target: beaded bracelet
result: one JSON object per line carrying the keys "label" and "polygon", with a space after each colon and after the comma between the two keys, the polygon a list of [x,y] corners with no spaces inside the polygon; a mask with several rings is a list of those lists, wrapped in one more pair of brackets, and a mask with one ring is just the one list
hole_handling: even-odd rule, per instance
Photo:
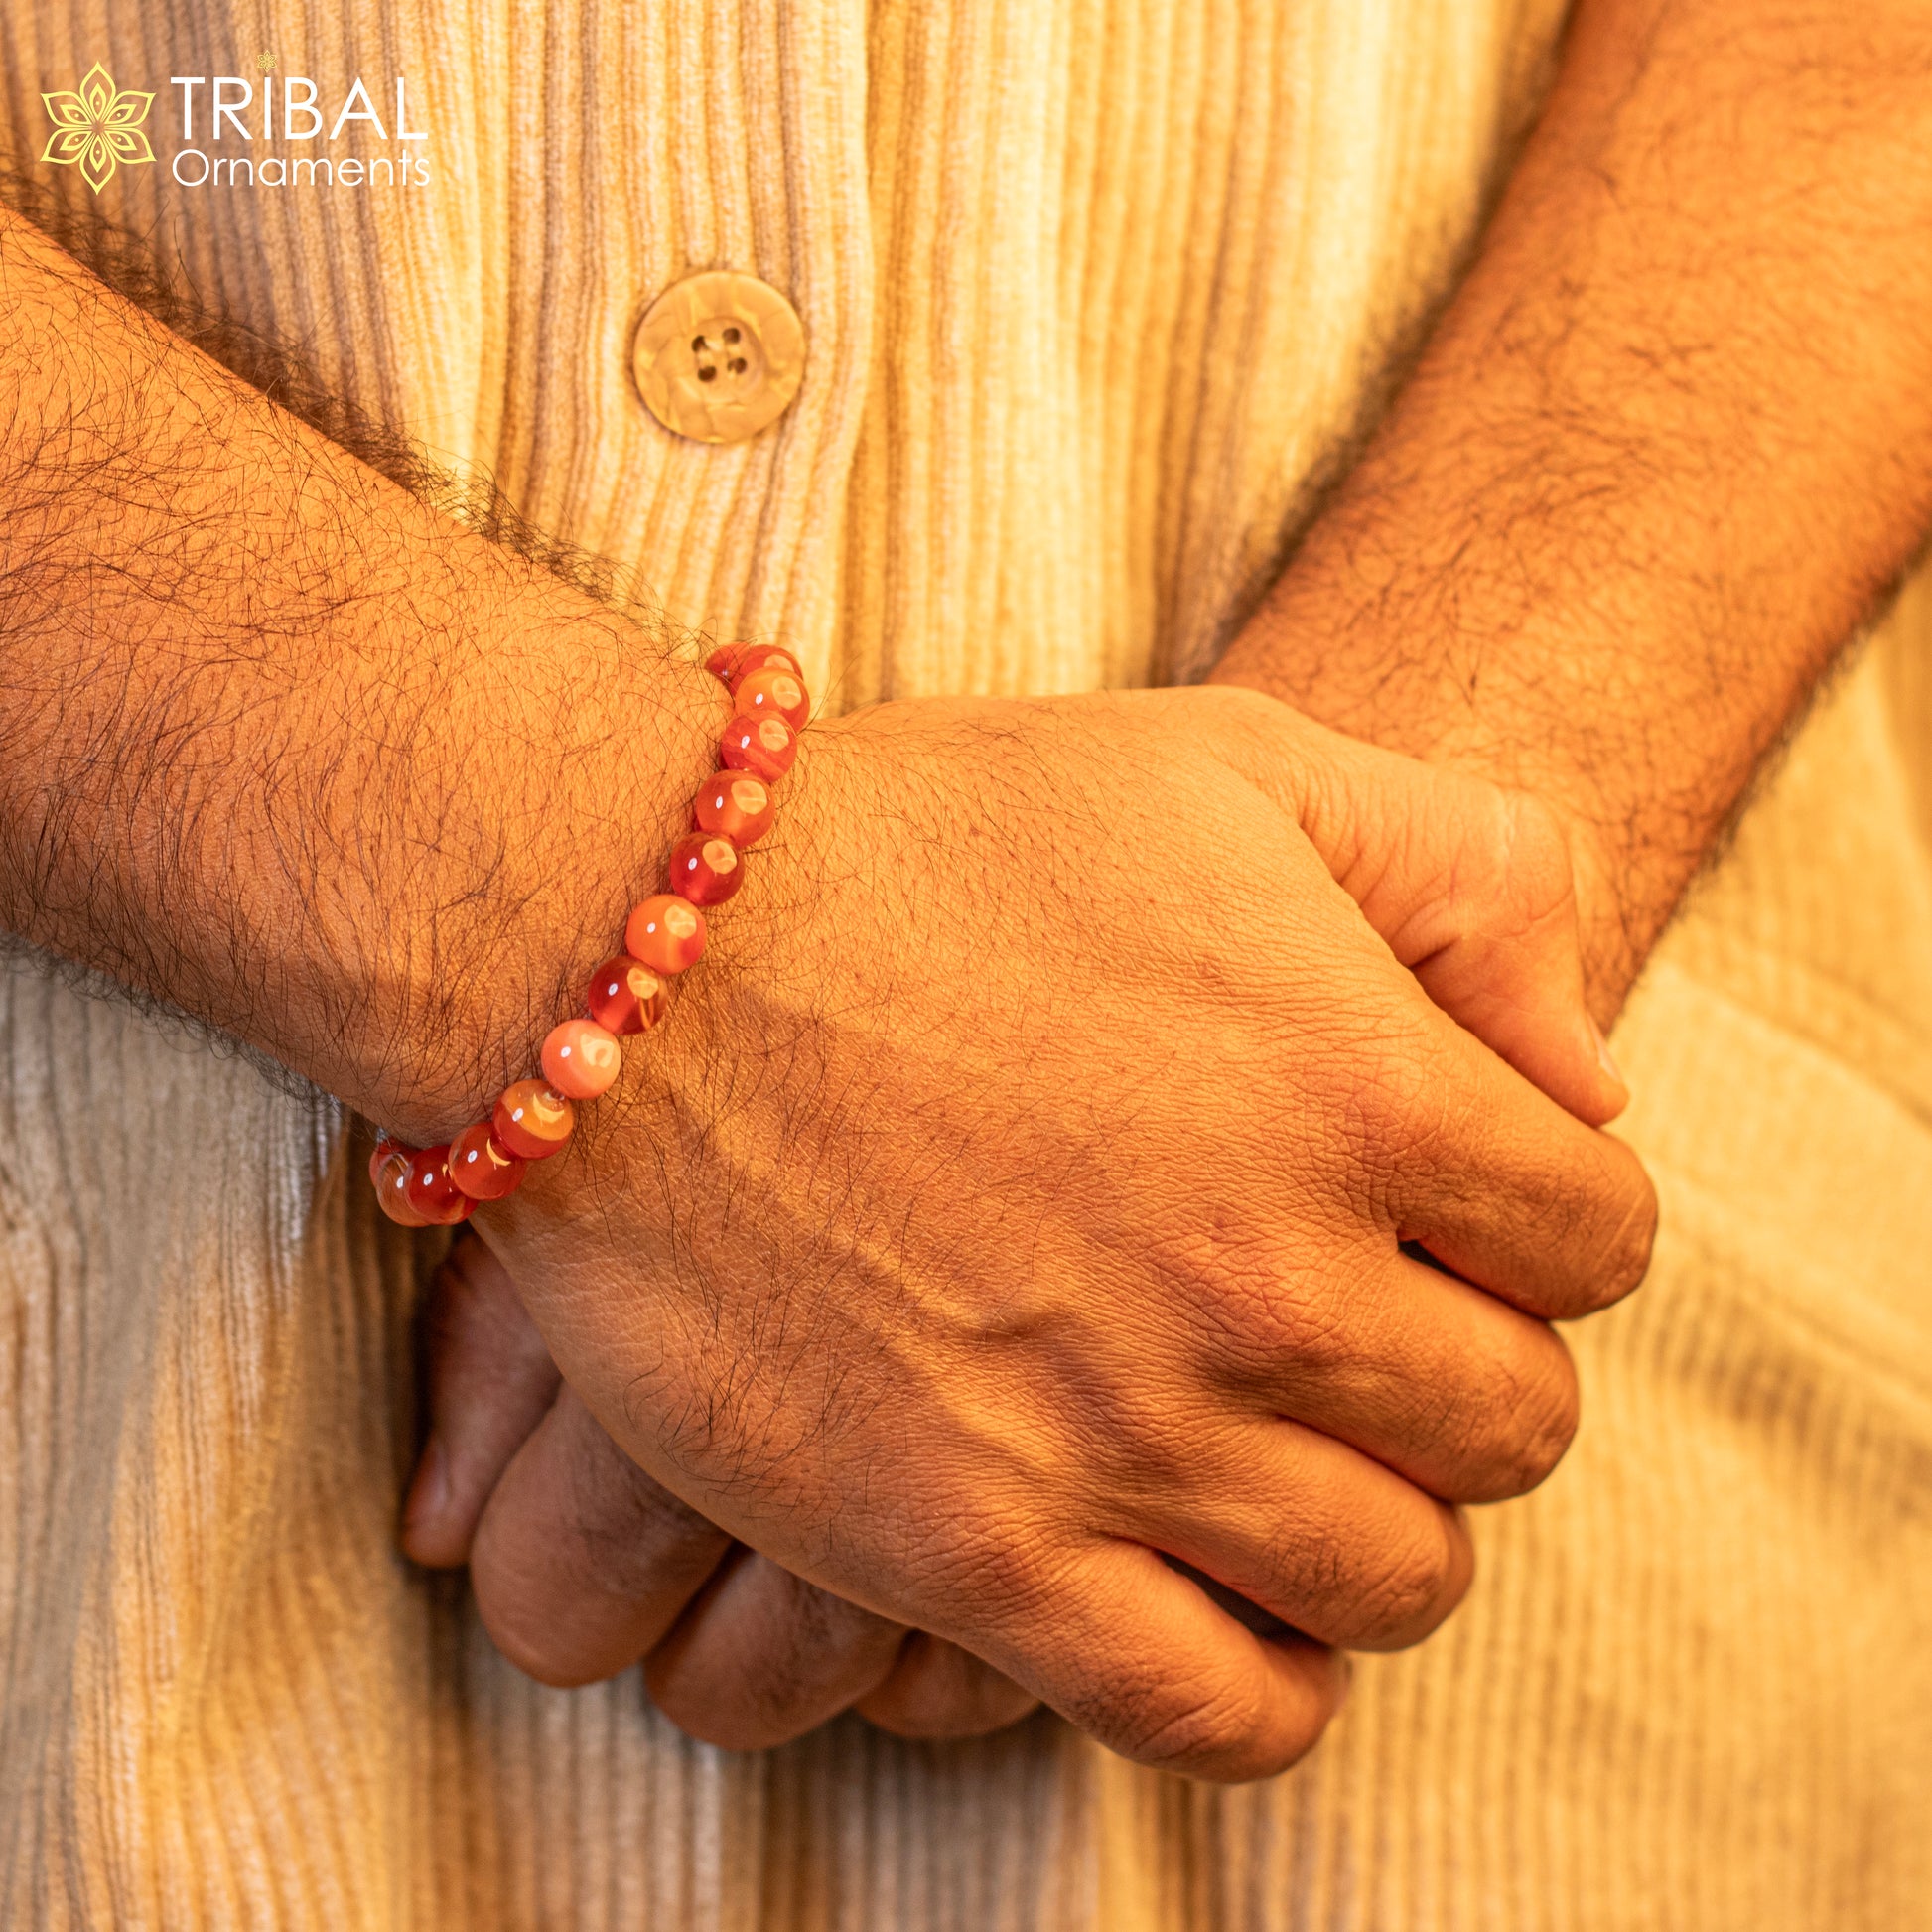
{"label": "beaded bracelet", "polygon": [[621,1070],[621,1036],[649,1033],[664,1017],[668,979],[694,964],[706,951],[705,907],[723,904],[742,884],[741,855],[767,831],[775,813],[770,789],[791,766],[809,703],[797,658],[778,646],[733,644],[711,652],[705,666],[727,686],[734,710],[720,742],[720,768],[696,795],[690,831],[672,848],[667,889],[634,906],[624,928],[624,950],[598,967],[589,987],[586,1017],[566,1020],[547,1035],[540,1053],[542,1076],[515,1081],[499,1095],[489,1120],[470,1125],[444,1146],[416,1150],[383,1133],[370,1160],[370,1177],[385,1215],[404,1226],[454,1225],[468,1218],[478,1202],[504,1198],[521,1183],[529,1162],[550,1158],[567,1145],[575,1124],[574,1104],[604,1094]]}

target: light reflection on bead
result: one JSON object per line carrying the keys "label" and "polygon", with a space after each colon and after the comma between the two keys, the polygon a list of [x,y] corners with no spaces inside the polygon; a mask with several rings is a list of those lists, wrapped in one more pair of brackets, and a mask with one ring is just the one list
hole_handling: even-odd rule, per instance
{"label": "light reflection on bead", "polygon": [[693,818],[699,830],[727,839],[742,852],[752,846],[771,827],[775,814],[775,803],[767,782],[753,774],[729,770],[718,773],[700,790],[694,802]]}
{"label": "light reflection on bead", "polygon": [[593,977],[586,1004],[592,1018],[614,1035],[624,1035],[645,1033],[655,1027],[663,1016],[668,992],[662,979],[639,961],[621,954],[604,963]]}
{"label": "light reflection on bead", "polygon": [[738,853],[731,840],[701,831],[686,835],[673,849],[668,866],[669,884],[675,894],[702,907],[724,902],[734,896],[743,882],[743,872]]}
{"label": "light reflection on bead", "polygon": [[379,1162],[372,1156],[371,1176],[379,1206],[387,1218],[405,1228],[419,1228],[430,1224],[411,1202],[407,1191],[414,1151],[392,1141],[378,1143]]}
{"label": "light reflection on bead", "polygon": [[809,714],[809,701],[802,680],[788,670],[776,668],[753,672],[739,681],[733,691],[734,708],[740,716],[763,717],[775,714],[782,717],[796,730],[802,728]]}
{"label": "light reflection on bead", "polygon": [[467,1218],[475,1204],[455,1183],[448,1166],[449,1146],[445,1145],[419,1151],[409,1156],[409,1169],[404,1190],[407,1203],[421,1217],[425,1225],[453,1225]]}
{"label": "light reflection on bead", "polygon": [[802,689],[803,677],[802,665],[788,649],[774,645],[754,645],[744,649],[725,681],[734,694],[746,679],[761,670],[781,670],[798,680]]}
{"label": "light reflection on bead", "polygon": [[727,768],[749,771],[768,783],[774,783],[790,769],[796,755],[797,734],[785,719],[775,713],[761,717],[735,716],[721,738],[720,758]]}
{"label": "light reflection on bead", "polygon": [[381,1184],[379,1175],[394,1154],[398,1152],[407,1153],[411,1151],[393,1136],[385,1132],[379,1132],[369,1160],[368,1169],[371,1183],[380,1191]]}
{"label": "light reflection on bead", "polygon": [[449,1164],[452,1179],[459,1189],[474,1200],[486,1201],[504,1198],[521,1184],[527,1164],[504,1148],[497,1140],[489,1123],[475,1123],[453,1139],[450,1147]]}
{"label": "light reflection on bead", "polygon": [[528,1079],[514,1083],[504,1090],[493,1109],[491,1127],[501,1145],[510,1153],[526,1161],[544,1159],[557,1153],[567,1144],[574,1126],[574,1111],[568,1099],[554,1091],[543,1079]]}
{"label": "light reflection on bead", "polygon": [[543,1041],[539,1060],[552,1088],[572,1100],[594,1099],[609,1089],[621,1069],[621,1050],[616,1037],[593,1019],[572,1018],[555,1027]]}
{"label": "light reflection on bead", "polygon": [[625,928],[625,950],[647,966],[661,973],[673,974],[685,970],[702,956],[707,941],[703,914],[689,902],[670,894],[658,894],[642,901],[631,912]]}

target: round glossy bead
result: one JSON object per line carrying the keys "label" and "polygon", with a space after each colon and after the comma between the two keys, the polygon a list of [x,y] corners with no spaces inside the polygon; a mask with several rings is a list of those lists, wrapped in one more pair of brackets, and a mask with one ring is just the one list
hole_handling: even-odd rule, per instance
{"label": "round glossy bead", "polygon": [[450,1144],[449,1167],[454,1185],[473,1200],[486,1201],[500,1199],[514,1191],[524,1177],[526,1162],[507,1151],[496,1138],[490,1123],[477,1123],[463,1130]]}
{"label": "round glossy bead", "polygon": [[467,1219],[475,1203],[455,1184],[449,1166],[450,1149],[448,1144],[413,1153],[409,1158],[409,1170],[405,1184],[405,1195],[409,1205],[419,1214],[426,1225],[451,1225]]}
{"label": "round glossy bead", "polygon": [[747,772],[727,770],[716,774],[700,791],[694,801],[693,817],[695,825],[703,833],[727,839],[741,851],[753,846],[769,828],[775,817],[775,802],[767,782]]}
{"label": "round glossy bead", "polygon": [[743,648],[725,681],[734,694],[746,679],[761,670],[783,670],[802,684],[803,678],[802,666],[790,651],[775,645],[754,645]]}
{"label": "round glossy bead", "polygon": [[705,658],[705,669],[729,687],[748,651],[754,647],[742,642],[736,642],[715,647]]}
{"label": "round glossy bead", "polygon": [[685,970],[702,956],[707,941],[703,914],[687,900],[669,894],[658,894],[640,902],[630,913],[624,933],[626,950],[648,967],[660,973],[673,974]]}
{"label": "round glossy bead", "polygon": [[659,1024],[667,1001],[665,983],[642,963],[626,955],[618,955],[604,964],[593,977],[587,999],[588,1010],[595,1021],[613,1035],[623,1035],[645,1033]]}
{"label": "round glossy bead", "polygon": [[574,1110],[569,1100],[552,1089],[546,1081],[534,1078],[512,1083],[500,1096],[492,1113],[491,1128],[498,1142],[509,1153],[525,1161],[541,1160],[557,1153],[567,1144],[574,1126]]}
{"label": "round glossy bead", "polygon": [[733,688],[734,709],[741,716],[762,717],[775,714],[782,717],[796,730],[802,728],[809,714],[809,701],[803,682],[794,672],[781,668],[754,671],[740,679]]}
{"label": "round glossy bead", "polygon": [[394,1137],[385,1132],[379,1133],[368,1163],[369,1177],[372,1185],[380,1191],[381,1184],[380,1175],[394,1154],[399,1152],[408,1153],[408,1149]]}
{"label": "round glossy bead", "polygon": [[370,1173],[379,1206],[387,1218],[404,1227],[417,1228],[430,1224],[409,1199],[408,1186],[415,1151],[393,1141],[380,1142],[370,1165]]}
{"label": "round glossy bead", "polygon": [[784,718],[774,713],[760,717],[736,715],[721,738],[720,754],[722,764],[731,769],[748,771],[769,783],[775,783],[791,766],[796,755],[797,733]]}
{"label": "round glossy bead", "polygon": [[552,1088],[571,1100],[592,1100],[607,1091],[621,1070],[621,1051],[617,1037],[594,1020],[575,1018],[561,1023],[544,1038],[539,1060]]}
{"label": "round glossy bead", "polygon": [[722,836],[698,831],[685,836],[673,849],[669,863],[669,881],[672,892],[697,905],[707,906],[724,902],[736,893],[743,882],[743,868],[734,844]]}

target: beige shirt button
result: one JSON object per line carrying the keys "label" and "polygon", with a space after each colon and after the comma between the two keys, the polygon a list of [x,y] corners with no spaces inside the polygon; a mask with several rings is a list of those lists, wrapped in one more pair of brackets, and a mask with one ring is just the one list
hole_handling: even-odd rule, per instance
{"label": "beige shirt button", "polygon": [[638,325],[632,351],[633,376],[642,399],[666,429],[708,443],[734,443],[759,434],[785,410],[801,384],[805,334],[797,313],[783,296],[759,278],[734,271],[706,271],[675,283],[654,301]]}

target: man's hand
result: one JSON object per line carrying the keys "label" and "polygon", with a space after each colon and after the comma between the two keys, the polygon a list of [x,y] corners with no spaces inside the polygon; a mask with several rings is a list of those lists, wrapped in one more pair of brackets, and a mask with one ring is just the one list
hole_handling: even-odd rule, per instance
{"label": "man's hand", "polygon": [[[601,1488],[599,1422],[675,1497],[658,1550],[689,1546],[692,1510],[840,1597],[967,1648],[1122,1750],[1212,1776],[1254,1775],[1287,1763],[1318,1735],[1340,1690],[1330,1647],[1410,1643],[1447,1614],[1468,1582],[1468,1542],[1451,1504],[1519,1493],[1556,1460],[1575,1421],[1570,1363],[1542,1317],[1586,1312],[1632,1287],[1647,1256],[1652,1199],[1628,1153],[1574,1122],[1434,1009],[1330,878],[1300,822],[1328,808],[1304,725],[1257,697],[1184,691],[1050,702],[889,706],[819,734],[788,806],[789,839],[717,926],[715,971],[693,979],[633,1082],[599,1109],[595,1138],[482,1219],[588,1411],[561,1399],[518,1453],[503,1487],[558,1507]],[[584,1598],[578,1565],[525,1627],[497,1633],[534,1663]],[[652,1647],[682,1596],[557,1674],[600,1674]],[[1212,1581],[1307,1636],[1264,1641],[1165,1558]],[[1465,940],[1398,900],[1440,966]],[[1401,1241],[1420,1242],[1466,1281],[1408,1259]],[[1606,1081],[1578,1011],[1585,1080]],[[718,1559],[718,1533],[683,1592]]]}
{"label": "man's hand", "polygon": [[[475,1238],[462,1239],[432,1285],[425,1327],[431,1433],[405,1511],[403,1545],[416,1560],[441,1567],[471,1563],[483,1617],[520,1662],[552,1682],[587,1682],[645,1657],[646,1675],[659,1706],[700,1738],[738,1748],[779,1744],[853,1703],[884,1726],[912,1735],[967,1735],[1014,1721],[1034,1706],[1031,1696],[959,1647],[856,1608],[740,1548],[629,1462],[568,1395],[502,1265]],[[1365,748],[1303,722],[1297,766],[1298,817],[1322,858],[1402,960],[1423,976],[1440,1005],[1587,1117],[1601,1118],[1622,1099],[1584,1007],[1569,860],[1553,819],[1532,800]],[[525,1441],[560,1398],[584,1441],[564,1492],[516,1475],[495,1492]]]}

